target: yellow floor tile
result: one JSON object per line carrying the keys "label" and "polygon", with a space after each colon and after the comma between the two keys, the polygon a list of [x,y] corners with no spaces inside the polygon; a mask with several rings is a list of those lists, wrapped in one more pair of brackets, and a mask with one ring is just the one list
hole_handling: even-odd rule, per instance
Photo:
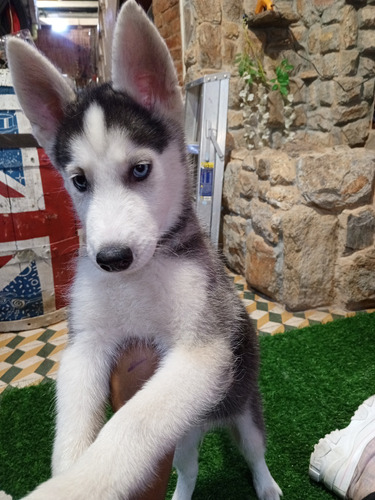
{"label": "yellow floor tile", "polygon": [[8,368],[12,368],[12,366],[14,366],[8,363],[2,362],[0,364],[0,378],[10,369]]}
{"label": "yellow floor tile", "polygon": [[49,329],[55,330],[57,331],[62,330],[67,328],[68,322],[66,319],[55,324],[49,326]]}
{"label": "yellow floor tile", "polygon": [[58,345],[57,345],[53,351],[49,354],[48,358],[54,360],[55,360],[57,356],[60,358],[62,353],[66,346],[66,343],[62,343]]}
{"label": "yellow floor tile", "polygon": [[51,378],[55,379],[57,375],[57,374],[60,364],[61,363],[57,362],[56,363],[47,374],[48,377]]}
{"label": "yellow floor tile", "polygon": [[55,343],[54,341],[61,338],[62,337],[68,336],[68,328],[66,327],[64,328],[62,328],[57,331],[56,332],[56,333],[51,336],[48,342],[51,343]]}
{"label": "yellow floor tile", "polygon": [[256,310],[256,302],[252,300],[247,299],[243,299],[243,302],[247,311],[249,314]]}
{"label": "yellow floor tile", "polygon": [[315,313],[310,315],[308,318],[309,320],[316,321],[320,323],[325,324],[329,322],[333,321],[332,315],[329,313],[325,312],[315,311]]}
{"label": "yellow floor tile", "polygon": [[14,334],[7,334],[3,333],[5,334],[0,334],[0,350],[1,352],[1,348],[7,345],[16,335]]}
{"label": "yellow floor tile", "polygon": [[4,347],[0,349],[0,363],[4,361],[14,350],[10,348],[6,347]]}
{"label": "yellow floor tile", "polygon": [[296,328],[303,328],[309,326],[309,324],[308,319],[304,318],[293,317],[288,320],[285,323],[286,326],[290,326]]}
{"label": "yellow floor tile", "polygon": [[274,335],[280,333],[284,333],[285,330],[284,325],[275,322],[269,321],[260,328],[260,333],[266,333],[272,335]]}
{"label": "yellow floor tile", "polygon": [[257,329],[259,329],[268,322],[269,322],[269,314],[267,311],[259,310],[254,310],[254,311],[250,313],[251,320],[252,319],[256,321]]}
{"label": "yellow floor tile", "polygon": [[0,379],[12,366],[12,365],[8,363],[4,362],[0,362]]}

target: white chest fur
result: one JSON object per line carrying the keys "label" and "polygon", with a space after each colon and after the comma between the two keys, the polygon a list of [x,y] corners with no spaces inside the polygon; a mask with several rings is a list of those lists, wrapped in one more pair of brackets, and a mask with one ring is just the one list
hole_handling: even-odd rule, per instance
{"label": "white chest fur", "polygon": [[181,341],[182,337],[188,340],[189,336],[196,332],[207,301],[206,292],[207,281],[203,271],[195,262],[180,258],[154,257],[144,268],[134,273],[123,272],[117,273],[109,273],[99,270],[87,259],[80,260],[72,293],[71,317],[73,329],[77,332],[91,330],[91,335],[119,341],[128,337],[151,338],[164,344],[174,344],[177,338]]}

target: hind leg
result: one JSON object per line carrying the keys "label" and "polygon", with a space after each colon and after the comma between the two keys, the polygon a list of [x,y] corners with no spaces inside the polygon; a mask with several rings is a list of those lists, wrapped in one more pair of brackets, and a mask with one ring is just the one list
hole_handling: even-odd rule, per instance
{"label": "hind leg", "polygon": [[173,463],[178,473],[178,479],[176,488],[172,500],[191,500],[195,485],[198,473],[198,462],[199,446],[202,436],[202,428],[196,427],[189,431],[178,443],[175,452]]}
{"label": "hind leg", "polygon": [[234,423],[233,434],[240,450],[248,464],[252,472],[254,486],[259,500],[279,500],[282,493],[279,487],[272,477],[266,464],[265,459],[265,442],[264,431],[255,422],[249,409],[236,417]]}

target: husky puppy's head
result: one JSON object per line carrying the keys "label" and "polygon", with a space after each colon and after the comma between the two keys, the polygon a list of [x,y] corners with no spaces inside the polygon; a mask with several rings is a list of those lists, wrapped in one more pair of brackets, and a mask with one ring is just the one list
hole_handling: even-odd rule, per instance
{"label": "husky puppy's head", "polygon": [[189,196],[189,181],[185,158],[182,127],[183,105],[175,69],[166,45],[154,26],[134,0],[128,0],[120,12],[114,33],[112,61],[112,84],[91,87],[78,96],[66,80],[50,62],[34,48],[19,39],[10,39],[7,45],[7,55],[15,89],[21,105],[33,128],[33,133],[63,177],[85,231],[88,255],[95,264],[106,271],[136,271],[145,265],[154,255],[158,242],[178,221],[179,215]]}

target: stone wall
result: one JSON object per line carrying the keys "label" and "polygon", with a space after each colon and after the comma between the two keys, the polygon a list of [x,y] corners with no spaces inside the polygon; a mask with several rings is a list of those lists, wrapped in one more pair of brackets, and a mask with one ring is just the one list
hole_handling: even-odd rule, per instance
{"label": "stone wall", "polygon": [[[373,115],[375,71],[375,2],[361,0],[350,2],[343,0],[315,0],[308,2],[296,0],[293,4],[293,11],[300,16],[299,22],[289,28],[293,38],[293,45],[284,52],[296,68],[292,91],[296,96],[296,118],[295,129],[298,137],[308,140],[314,144],[325,145],[348,144],[352,147],[363,146],[368,138]],[[302,118],[305,126],[298,125]]]}
{"label": "stone wall", "polygon": [[196,79],[205,74],[224,72],[231,74],[228,116],[228,126],[230,134],[228,138],[228,145],[230,149],[243,144],[243,118],[239,100],[239,93],[242,85],[234,65],[234,60],[241,47],[242,18],[244,11],[244,0],[238,0],[195,0],[182,0],[185,25],[185,53],[186,83]]}
{"label": "stone wall", "polygon": [[375,212],[374,201],[375,159],[373,154],[363,148],[351,149],[347,146],[337,146],[333,148],[316,148],[313,152],[306,148],[295,149],[289,144],[282,152],[266,148],[258,152],[250,152],[244,148],[235,151],[226,169],[224,187],[224,204],[226,212],[223,225],[224,253],[231,268],[245,276],[250,286],[284,304],[292,310],[300,310],[321,306],[335,305],[350,309],[359,309],[375,305]]}
{"label": "stone wall", "polygon": [[[276,65],[286,57],[294,66],[290,90],[293,97],[293,109],[291,129],[296,135],[283,134],[285,127],[285,113],[283,109],[283,101],[277,93],[270,92],[268,106],[269,117],[267,124],[271,133],[266,145],[277,149],[292,136],[314,144],[331,146],[341,144],[348,144],[352,147],[364,145],[368,136],[373,114],[375,71],[375,0],[354,0],[350,2],[343,0],[275,0],[275,8],[282,18],[275,22],[267,20],[250,22],[249,35],[257,54],[261,59],[268,76],[273,78]],[[206,73],[223,71],[232,73],[228,119],[233,146],[238,147],[245,146],[243,115],[239,94],[243,86],[234,63],[235,57],[244,48],[242,21],[242,15],[254,12],[256,0],[184,0],[186,81],[190,81]]]}
{"label": "stone wall", "polygon": [[172,56],[179,78],[180,84],[183,85],[183,71],[181,26],[179,0],[153,0],[152,5],[154,20],[154,22],[160,33],[165,40]]}

